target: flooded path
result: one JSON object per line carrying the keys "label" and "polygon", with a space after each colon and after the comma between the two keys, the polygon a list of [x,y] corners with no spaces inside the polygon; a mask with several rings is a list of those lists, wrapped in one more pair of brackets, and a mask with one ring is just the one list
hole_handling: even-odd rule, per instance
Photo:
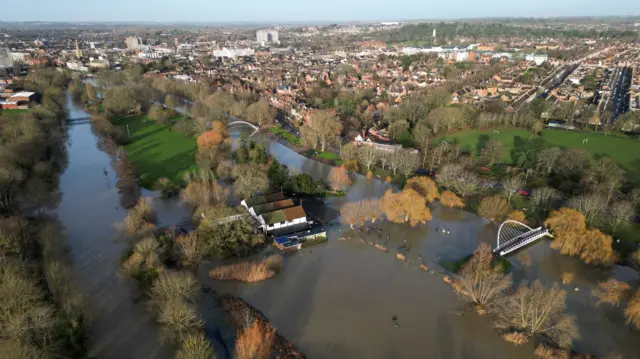
{"label": "flooded path", "polygon": [[[57,216],[64,226],[69,240],[70,256],[74,264],[78,281],[87,297],[88,313],[91,318],[90,327],[90,356],[97,358],[132,358],[171,358],[173,352],[159,343],[157,327],[143,303],[139,302],[137,285],[134,281],[119,275],[118,270],[124,247],[116,241],[117,235],[113,224],[122,221],[127,211],[120,207],[119,195],[115,185],[116,180],[111,157],[97,148],[97,139],[91,130],[90,123],[69,126],[68,167],[61,177],[62,198],[57,211]],[[158,209],[159,224],[177,222],[189,214],[179,203],[154,200],[154,206]],[[68,99],[69,118],[88,117],[87,113]]]}

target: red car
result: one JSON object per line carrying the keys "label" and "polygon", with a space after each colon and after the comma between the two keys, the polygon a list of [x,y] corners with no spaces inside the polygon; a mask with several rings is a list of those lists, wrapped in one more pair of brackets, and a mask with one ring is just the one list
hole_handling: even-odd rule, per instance
{"label": "red car", "polygon": [[525,196],[526,197],[530,196],[531,192],[528,190],[524,189],[520,189],[518,192],[521,196]]}

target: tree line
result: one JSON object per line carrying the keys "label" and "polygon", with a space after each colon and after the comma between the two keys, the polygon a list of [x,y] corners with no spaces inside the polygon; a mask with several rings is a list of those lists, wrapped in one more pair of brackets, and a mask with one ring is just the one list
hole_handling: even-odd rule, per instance
{"label": "tree line", "polygon": [[32,71],[25,77],[14,82],[13,86],[18,89],[38,92],[42,97],[41,103],[22,113],[0,112],[0,162],[3,166],[0,175],[0,356],[8,358],[85,358],[88,352],[85,346],[86,332],[83,296],[73,278],[73,271],[67,257],[65,239],[62,228],[57,221],[47,216],[43,209],[55,207],[59,200],[59,176],[67,164],[65,116],[65,89],[70,79],[67,73],[44,68]]}

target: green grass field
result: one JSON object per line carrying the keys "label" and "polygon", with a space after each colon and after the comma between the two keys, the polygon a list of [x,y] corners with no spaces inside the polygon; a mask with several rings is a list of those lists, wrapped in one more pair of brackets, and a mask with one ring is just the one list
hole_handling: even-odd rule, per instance
{"label": "green grass field", "polygon": [[300,140],[299,136],[297,136],[285,130],[278,126],[273,126],[268,129],[268,131],[275,135],[282,137],[285,140],[290,143],[292,143],[299,146],[300,144]]}
{"label": "green grass field", "polygon": [[114,124],[122,127],[125,132],[127,124],[130,132],[129,142],[125,147],[128,153],[129,157],[140,177],[140,184],[145,188],[151,189],[159,178],[165,177],[176,183],[182,183],[184,173],[196,168],[195,157],[197,147],[195,138],[185,136],[172,130],[171,126],[162,126],[144,116],[127,116],[113,120]]}
{"label": "green grass field", "polygon": [[[583,148],[597,158],[601,156],[608,156],[616,161],[627,171],[633,173],[640,173],[640,141],[632,138],[624,137],[605,136],[599,133],[587,132],[578,132],[550,129],[545,129],[540,138],[551,145],[563,148]],[[505,149],[505,163],[512,163],[510,152],[513,147],[517,137],[525,140],[537,137],[532,132],[520,129],[501,128],[497,134],[491,130],[465,130],[444,137],[448,139],[457,139],[465,150],[475,153],[479,138],[484,135],[491,139],[496,139],[502,143]],[[583,139],[588,139],[587,143],[583,144]]]}

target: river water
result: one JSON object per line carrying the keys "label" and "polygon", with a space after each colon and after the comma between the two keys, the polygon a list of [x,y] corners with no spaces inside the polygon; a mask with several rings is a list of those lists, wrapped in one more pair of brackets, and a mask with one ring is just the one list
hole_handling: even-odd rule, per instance
{"label": "river water", "polygon": [[[274,279],[254,284],[225,283],[209,280],[205,275],[211,264],[202,265],[199,276],[203,284],[218,291],[239,295],[271,319],[280,332],[310,358],[532,358],[535,344],[531,342],[519,347],[507,344],[492,327],[490,317],[480,317],[470,313],[464,314],[466,306],[439,277],[420,270],[416,265],[395,259],[395,251],[406,253],[408,260],[417,261],[420,255],[430,267],[435,268],[444,260],[455,260],[470,254],[480,242],[494,243],[497,227],[485,220],[467,212],[443,208],[436,205],[432,208],[433,220],[416,228],[384,222],[379,223],[382,233],[349,232],[346,227],[330,226],[327,243],[308,248],[287,258],[283,272]],[[141,301],[135,282],[118,274],[119,262],[125,247],[118,242],[114,223],[121,221],[127,212],[120,207],[111,157],[97,148],[97,140],[88,123],[69,127],[69,164],[61,179],[62,200],[56,213],[67,230],[71,256],[77,269],[78,280],[88,296],[89,313],[91,317],[91,355],[97,358],[170,358],[172,350],[160,342],[156,325]],[[575,284],[563,287],[569,291],[568,310],[577,316],[582,338],[575,343],[576,350],[605,355],[612,349],[624,353],[626,358],[638,357],[636,348],[640,335],[629,330],[624,324],[621,308],[597,307],[588,293],[598,282],[612,275],[625,280],[638,279],[638,274],[625,268],[600,269],[587,266],[574,259],[565,257],[550,249],[546,241],[526,249],[531,258],[531,266],[521,265],[516,256],[509,259],[514,263],[512,270],[517,281],[539,279],[549,285],[559,281],[563,272],[570,271],[576,274]],[[328,222],[337,222],[340,208],[345,201],[381,196],[388,187],[384,182],[357,176],[345,197],[326,199],[322,206],[313,206],[313,212]],[[264,142],[271,154],[294,171],[306,173],[317,179],[326,178],[331,167],[297,154],[276,141],[256,134],[254,139]],[[152,196],[161,226],[179,222],[189,217],[189,209],[176,201],[163,201],[147,191],[144,195]],[[200,309],[207,323],[207,331],[219,337],[222,320],[216,307],[205,300]],[[384,243],[391,251],[387,254],[359,241],[337,241],[343,235]],[[83,110],[69,102],[70,118],[86,117]],[[253,131],[240,128],[232,131],[234,139]],[[435,230],[443,226],[450,230],[449,236]],[[225,342],[234,335],[221,330]],[[397,328],[390,319],[397,315]]]}

